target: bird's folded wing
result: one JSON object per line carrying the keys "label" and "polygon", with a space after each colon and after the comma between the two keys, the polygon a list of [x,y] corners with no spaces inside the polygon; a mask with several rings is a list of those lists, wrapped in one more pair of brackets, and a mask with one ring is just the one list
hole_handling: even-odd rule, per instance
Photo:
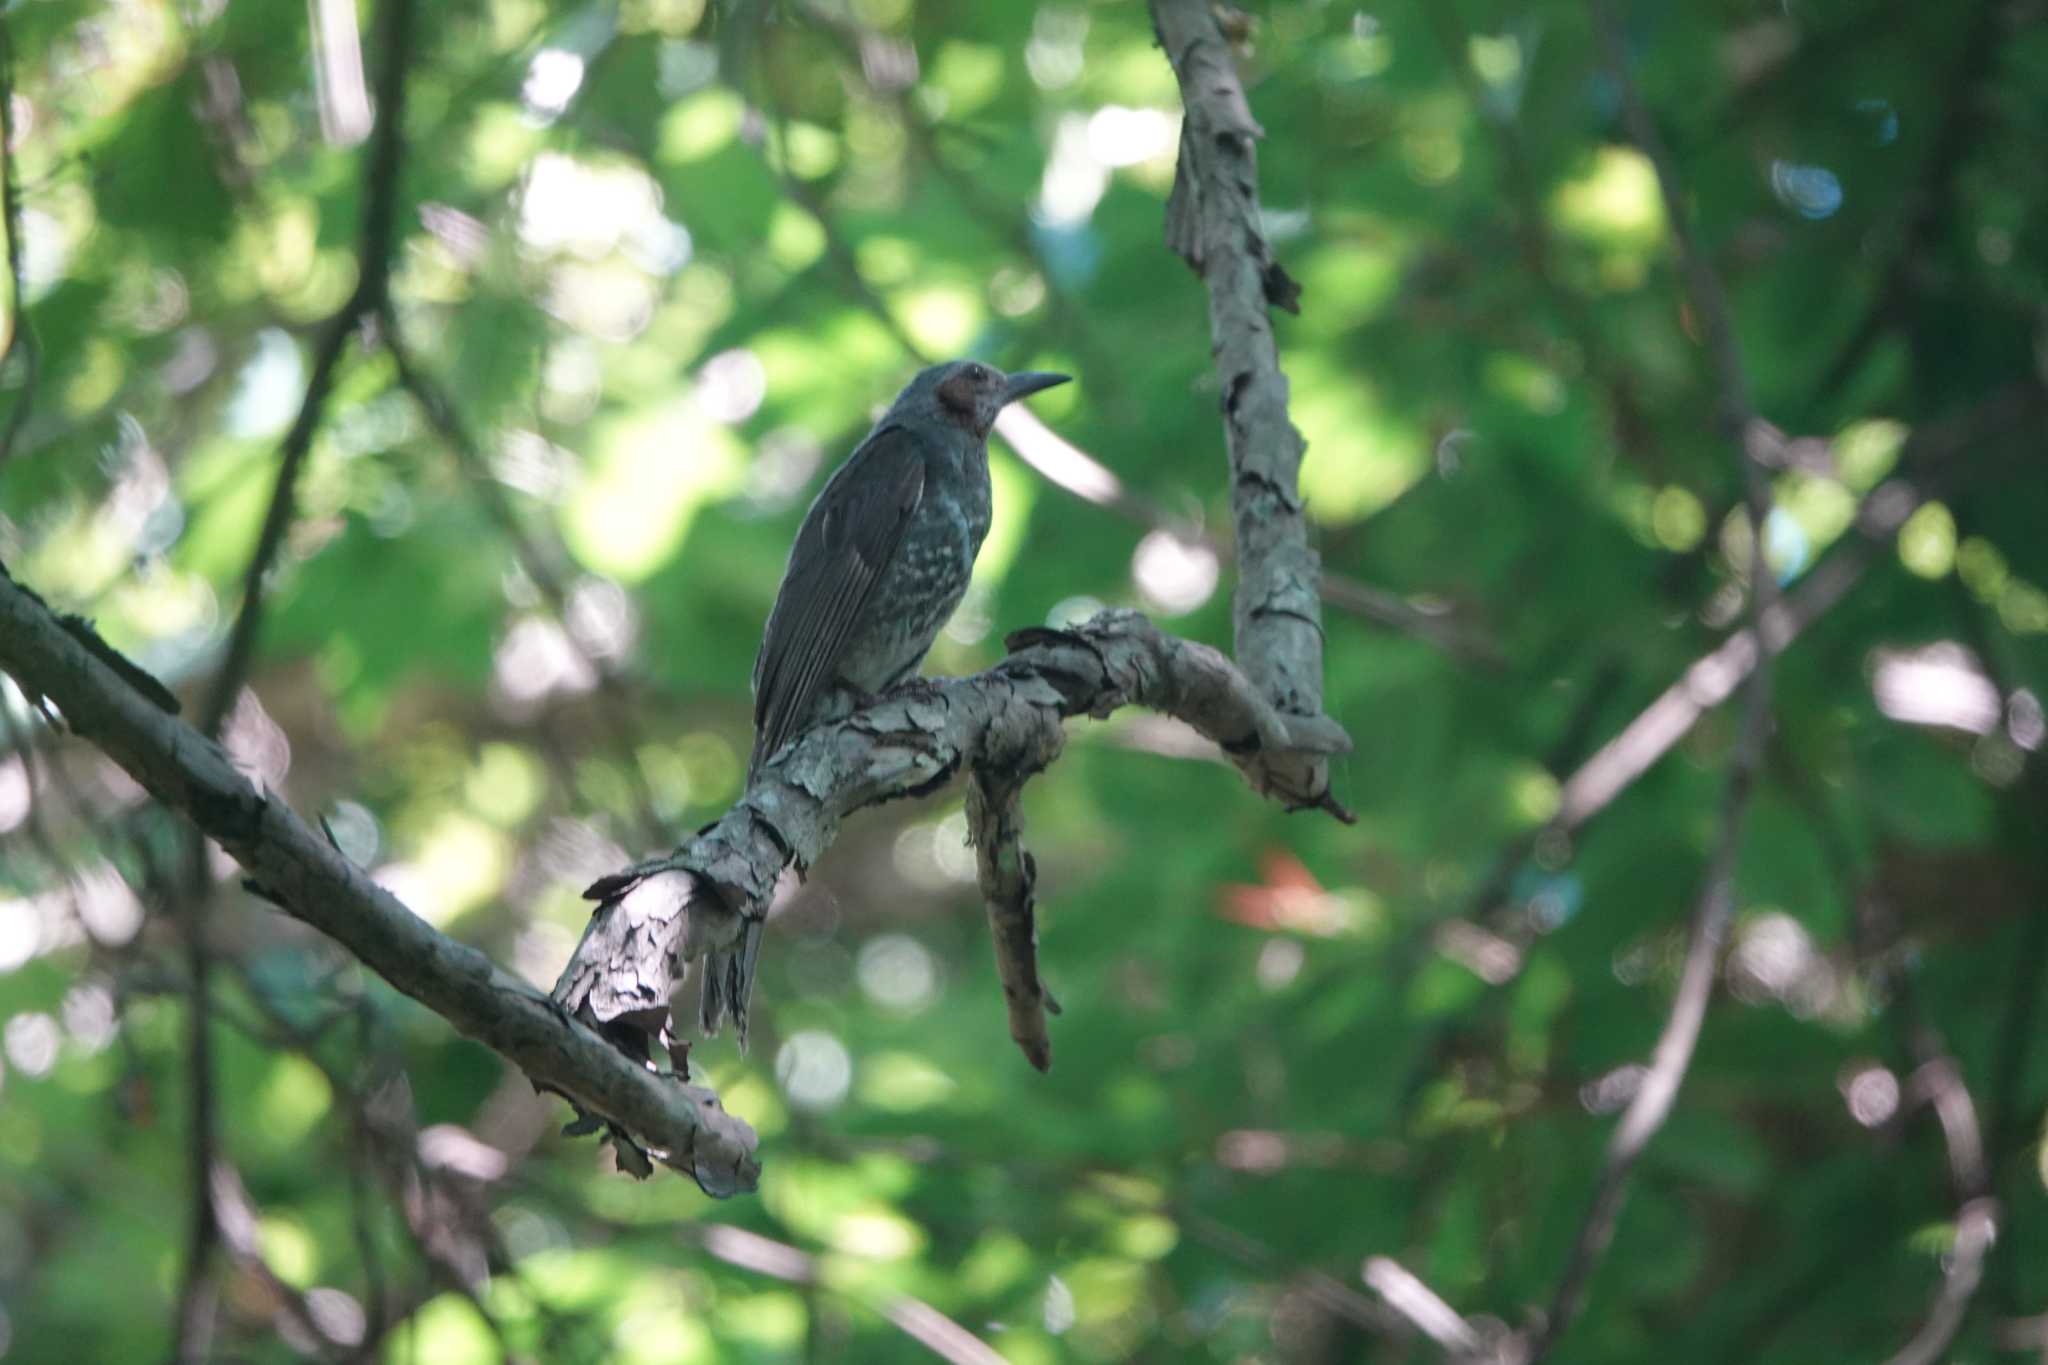
{"label": "bird's folded wing", "polygon": [[804,521],[767,627],[755,671],[755,742],[749,766],[750,775],[797,731],[834,678],[862,611],[899,547],[924,491],[924,461],[918,438],[901,428],[887,427],[873,434],[836,475]]}

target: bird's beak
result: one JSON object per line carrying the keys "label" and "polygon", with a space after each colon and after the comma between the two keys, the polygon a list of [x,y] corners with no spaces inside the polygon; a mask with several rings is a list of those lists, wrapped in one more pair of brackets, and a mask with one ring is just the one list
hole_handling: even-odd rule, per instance
{"label": "bird's beak", "polygon": [[1070,382],[1071,376],[1057,373],[1028,371],[1009,374],[1006,378],[1003,399],[1005,405],[1051,387]]}

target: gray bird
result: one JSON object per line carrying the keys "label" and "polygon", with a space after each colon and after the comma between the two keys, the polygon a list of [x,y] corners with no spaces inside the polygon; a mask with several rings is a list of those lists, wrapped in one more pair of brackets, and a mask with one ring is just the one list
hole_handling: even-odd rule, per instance
{"label": "gray bird", "polygon": [[[819,493],[799,529],[766,629],[753,674],[755,734],[748,778],[808,726],[846,713],[861,701],[912,676],[962,597],[992,516],[986,438],[1003,406],[1069,379],[1068,375],[1040,372],[1005,373],[978,362],[961,360],[928,368],[918,374]],[[744,1043],[747,1011],[763,921],[749,917],[740,944],[708,954],[699,1022],[711,1034],[730,1011]]]}

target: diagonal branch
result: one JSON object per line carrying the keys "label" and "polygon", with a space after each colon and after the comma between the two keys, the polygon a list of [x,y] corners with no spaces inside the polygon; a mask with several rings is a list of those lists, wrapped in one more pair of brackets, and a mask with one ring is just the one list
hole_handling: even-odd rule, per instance
{"label": "diagonal branch", "polygon": [[1427,1336],[1454,1360],[1470,1360],[1482,1354],[1485,1344],[1467,1321],[1421,1279],[1389,1256],[1370,1256],[1360,1271],[1364,1282],[1410,1325]]}
{"label": "diagonal branch", "polygon": [[[1768,652],[1778,654],[1858,585],[1914,510],[1955,484],[1962,477],[1961,459],[2040,418],[2043,397],[2028,385],[2004,389],[1973,409],[1922,426],[1909,437],[1900,455],[1900,474],[1871,493],[1858,507],[1853,525],[1861,540],[1844,546],[1761,611],[1761,637]],[[1545,833],[1570,834],[1593,818],[1677,744],[1705,714],[1733,695],[1756,666],[1759,631],[1747,625],[1694,662],[1674,682],[1562,782],[1560,810]]]}
{"label": "diagonal branch", "polygon": [[1994,1153],[1961,1066],[1927,1013],[1914,981],[1915,955],[1902,950],[1897,912],[1877,878],[1859,888],[1854,857],[1845,834],[1829,816],[1826,802],[1795,760],[1783,765],[1788,783],[1810,814],[1810,824],[1836,882],[1852,906],[1851,939],[1859,963],[1891,997],[1886,1012],[1914,1069],[1902,1090],[1896,1114],[1900,1121],[1924,1104],[1932,1108],[1943,1135],[1956,1210],[1954,1243],[1944,1260],[1942,1280],[1928,1314],[1907,1344],[1891,1357],[1888,1365],[1933,1365],[1945,1355],[1983,1281],[1988,1255],[1997,1238],[2001,1213],[1993,1182]]}
{"label": "diagonal branch", "polygon": [[0,664],[27,693],[54,701],[73,730],[92,742],[167,806],[186,815],[247,869],[255,888],[290,914],[333,938],[397,988],[520,1066],[533,1080],[629,1131],[642,1145],[719,1197],[752,1188],[758,1174],[751,1128],[721,1111],[712,1093],[650,1072],[571,1018],[539,991],[495,966],[483,954],[434,930],[306,825],[283,802],[254,788],[215,744],[150,701],[77,639],[31,593],[0,572]]}
{"label": "diagonal branch", "polygon": [[1767,732],[1769,711],[1767,675],[1760,667],[1749,680],[1743,728],[1732,759],[1719,818],[1719,832],[1693,916],[1679,986],[1649,1066],[1610,1141],[1592,1202],[1528,1359],[1541,1360],[1584,1307],[1588,1283],[1612,1239],[1635,1164],[1670,1113],[1697,1044],[1735,904],[1734,883],[1743,822]]}

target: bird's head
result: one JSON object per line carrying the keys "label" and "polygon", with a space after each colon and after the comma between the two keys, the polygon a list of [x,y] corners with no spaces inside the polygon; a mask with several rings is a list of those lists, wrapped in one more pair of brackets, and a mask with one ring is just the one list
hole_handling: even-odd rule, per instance
{"label": "bird's head", "polygon": [[1046,372],[1027,371],[1008,374],[977,361],[961,360],[930,367],[920,372],[892,405],[895,413],[933,417],[985,438],[1003,406],[1036,392],[1070,381],[1068,375]]}

